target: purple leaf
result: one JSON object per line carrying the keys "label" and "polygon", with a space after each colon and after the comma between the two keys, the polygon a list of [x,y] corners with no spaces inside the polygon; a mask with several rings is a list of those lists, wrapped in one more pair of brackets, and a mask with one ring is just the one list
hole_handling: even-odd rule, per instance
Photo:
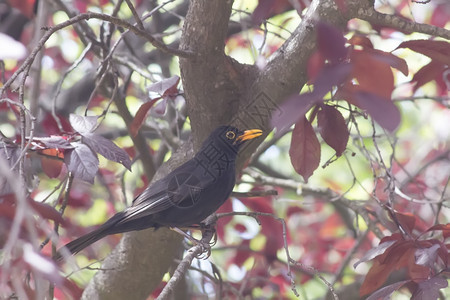
{"label": "purple leaf", "polygon": [[334,63],[343,60],[347,55],[347,49],[345,46],[346,40],[341,31],[335,27],[323,22],[319,22],[317,25],[317,39],[319,51],[330,61]]}
{"label": "purple leaf", "polygon": [[148,92],[152,92],[157,93],[160,97],[170,96],[178,93],[177,86],[180,80],[180,77],[176,76],[171,77],[155,83],[148,87]]}
{"label": "purple leaf", "polygon": [[413,51],[420,53],[427,56],[433,60],[437,60],[444,64],[449,65],[450,63],[450,45],[447,41],[429,40],[412,40],[406,41],[401,43],[396,49],[403,48],[408,48]]}
{"label": "purple leaf", "polygon": [[354,97],[362,109],[366,110],[369,115],[381,126],[391,132],[395,130],[399,126],[401,117],[400,112],[390,99],[386,99],[372,93],[360,91],[355,93]]}
{"label": "purple leaf", "polygon": [[281,129],[290,126],[295,123],[315,104],[323,101],[323,96],[331,90],[333,86],[337,86],[343,83],[348,77],[352,69],[352,65],[348,63],[342,63],[327,67],[321,71],[314,83],[314,91],[311,93],[306,93],[298,95],[293,95],[281,104],[280,109],[281,113],[273,117],[271,121],[274,128]]}
{"label": "purple leaf", "polygon": [[327,105],[323,105],[321,111],[320,109],[317,116],[318,118],[318,126],[319,132],[326,143],[336,151],[336,155],[340,156],[346,148],[349,137],[349,132],[345,120],[342,115],[338,110],[333,107]]}
{"label": "purple leaf", "polygon": [[71,125],[74,130],[81,134],[86,133],[92,132],[95,128],[97,124],[97,121],[98,117],[96,116],[81,116],[74,114],[70,114],[69,121]]}
{"label": "purple leaf", "polygon": [[353,266],[355,268],[361,263],[371,260],[376,257],[382,254],[392,245],[397,241],[387,241],[380,244],[376,247],[369,250],[360,260],[356,262]]}
{"label": "purple leaf", "polygon": [[307,182],[309,178],[317,168],[319,166],[321,153],[320,144],[314,131],[309,121],[308,121],[304,115],[295,125],[292,135],[291,143],[289,151],[291,162],[296,172],[304,177],[305,182]]}
{"label": "purple leaf", "polygon": [[60,149],[73,149],[74,147],[65,139],[60,136],[52,136],[48,137],[36,137],[32,140],[40,142],[49,148]]}
{"label": "purple leaf", "polygon": [[300,118],[304,116],[309,109],[317,102],[320,102],[322,99],[317,98],[313,93],[307,93],[299,95],[294,95],[290,96],[287,100],[282,103],[280,107],[280,113],[273,116],[271,121],[273,126],[278,129],[282,129],[288,127],[297,122]]}
{"label": "purple leaf", "polygon": [[414,292],[411,298],[411,300],[424,300],[439,299],[440,295],[439,290],[447,287],[448,283],[446,279],[439,277],[434,277],[419,283],[417,288]]}
{"label": "purple leaf", "polygon": [[438,253],[437,253],[440,248],[440,245],[436,244],[435,244],[428,248],[420,248],[416,250],[415,255],[416,260],[416,264],[426,266],[433,268],[434,265],[437,259]]}
{"label": "purple leaf", "polygon": [[52,220],[60,224],[66,224],[65,220],[63,219],[62,214],[53,207],[51,205],[33,200],[34,199],[30,199],[29,203],[33,208],[36,212],[40,214],[40,216],[46,219]]}
{"label": "purple leaf", "polygon": [[130,129],[130,133],[133,137],[136,136],[144,121],[146,117],[148,112],[153,106],[160,98],[156,98],[149,101],[141,105],[136,113],[135,117],[134,118],[129,127]]}
{"label": "purple leaf", "polygon": [[346,81],[350,74],[352,70],[352,64],[348,63],[340,63],[333,65],[327,66],[321,70],[314,82],[314,93],[317,98],[322,98],[331,90],[333,86],[339,86]]}
{"label": "purple leaf", "polygon": [[97,155],[87,146],[83,144],[79,143],[72,143],[74,149],[70,150],[66,153],[64,157],[64,161],[67,166],[68,170],[73,173],[75,178],[81,179],[90,183],[93,183],[98,170],[99,161]]}
{"label": "purple leaf", "polygon": [[409,280],[406,280],[398,282],[384,287],[378,290],[368,297],[366,300],[373,300],[386,299],[390,299],[390,295],[394,292],[399,289],[408,282],[409,282]]}
{"label": "purple leaf", "polygon": [[372,50],[372,57],[377,60],[381,62],[389,64],[392,67],[397,69],[402,72],[405,76],[408,76],[408,66],[405,60],[396,56],[391,53],[378,50]]}
{"label": "purple leaf", "polygon": [[87,144],[92,150],[100,154],[109,160],[120,163],[126,167],[127,169],[131,171],[131,161],[127,153],[121,148],[111,141],[99,135],[91,133],[87,133],[82,135],[82,139],[83,143]]}

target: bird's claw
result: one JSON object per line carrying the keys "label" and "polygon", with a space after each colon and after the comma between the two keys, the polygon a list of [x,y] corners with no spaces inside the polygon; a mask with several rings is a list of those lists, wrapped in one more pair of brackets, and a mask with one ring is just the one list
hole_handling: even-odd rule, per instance
{"label": "bird's claw", "polygon": [[202,246],[201,247],[201,253],[199,253],[196,257],[197,259],[201,259],[205,260],[209,258],[211,254],[211,246],[209,243],[205,243],[201,241],[200,240],[198,245]]}
{"label": "bird's claw", "polygon": [[[193,244],[195,245],[199,245],[201,248],[201,253],[199,253],[196,257],[199,259],[206,259],[210,257],[211,253],[211,247],[214,246],[217,241],[216,233],[214,228],[209,228],[211,227],[206,228],[200,227],[195,229],[200,229],[202,233],[202,239],[200,240],[197,239],[192,236],[186,232],[176,227],[171,227],[170,229],[182,235]],[[211,242],[212,237],[213,238],[215,239]]]}
{"label": "bird's claw", "polygon": [[[202,246],[202,253],[197,257],[199,258],[206,259],[210,257],[211,253],[211,249],[217,242],[217,234],[214,226],[206,226],[201,228],[202,236],[200,243]],[[206,256],[202,256],[206,253]]]}

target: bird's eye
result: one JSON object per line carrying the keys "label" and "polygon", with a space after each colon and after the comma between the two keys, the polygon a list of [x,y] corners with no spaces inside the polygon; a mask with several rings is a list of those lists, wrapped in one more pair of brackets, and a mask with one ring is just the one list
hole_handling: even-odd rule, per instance
{"label": "bird's eye", "polygon": [[236,134],[232,131],[228,131],[227,133],[226,131],[226,138],[230,140],[233,140],[235,138]]}

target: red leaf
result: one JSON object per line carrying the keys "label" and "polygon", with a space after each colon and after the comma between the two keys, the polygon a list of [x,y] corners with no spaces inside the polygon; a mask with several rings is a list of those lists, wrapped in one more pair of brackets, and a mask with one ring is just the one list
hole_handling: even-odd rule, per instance
{"label": "red leaf", "polygon": [[402,287],[402,286],[406,284],[410,280],[406,280],[398,282],[397,282],[390,285],[384,287],[375,292],[370,296],[365,300],[369,300],[389,299],[390,299],[391,294]]}
{"label": "red leaf", "polygon": [[380,243],[377,247],[373,248],[366,252],[366,253],[361,259],[356,262],[353,266],[355,268],[361,263],[371,260],[380,255],[384,254],[387,249],[395,243],[395,241],[386,241],[384,242],[380,241]]}
{"label": "red leaf", "polygon": [[273,213],[273,208],[271,202],[271,197],[253,197],[249,198],[245,198],[245,200],[240,199],[243,204],[252,210],[257,212],[268,213]]}
{"label": "red leaf", "polygon": [[165,79],[155,83],[148,87],[148,91],[156,93],[163,98],[177,96],[178,92],[177,86],[180,80],[180,77],[179,77],[175,75],[175,76]]}
{"label": "red leaf", "polygon": [[267,260],[271,262],[277,257],[277,251],[283,247],[284,243],[283,237],[282,224],[276,220],[270,217],[263,216],[259,218],[261,223],[261,232],[266,238],[266,242],[263,251],[265,255]]}
{"label": "red leaf", "polygon": [[361,46],[362,48],[369,49],[373,49],[374,47],[372,43],[368,37],[358,34],[354,34],[348,41],[349,44],[356,46]]}
{"label": "red leaf", "polygon": [[380,244],[385,242],[392,241],[403,241],[404,239],[403,235],[399,233],[398,233],[391,234],[393,235],[383,237],[380,241]]}
{"label": "red leaf", "polygon": [[136,114],[135,117],[130,125],[130,133],[132,136],[136,136],[138,132],[142,125],[147,113],[150,109],[156,102],[157,101],[161,99],[160,97],[151,100],[141,105]]}
{"label": "red leaf", "polygon": [[392,67],[397,69],[403,73],[406,77],[408,74],[408,66],[405,60],[391,53],[382,51],[381,50],[373,49],[374,50],[369,50],[372,52],[373,58],[380,61],[381,62],[388,64]]}
{"label": "red leaf", "polygon": [[41,151],[40,152],[47,155],[53,156],[56,158],[50,158],[47,156],[40,156],[42,169],[46,175],[50,178],[57,178],[61,172],[62,166],[63,166],[63,162],[62,161],[57,159],[57,157],[61,157],[62,159],[60,152],[56,149],[45,149]]}
{"label": "red leaf", "polygon": [[434,60],[431,61],[431,62],[424,66],[416,73],[411,81],[411,83],[416,83],[414,87],[414,92],[420,87],[431,81],[436,79],[437,77],[443,73],[446,68],[446,66],[439,62]]}
{"label": "red leaf", "polygon": [[21,11],[24,15],[30,19],[34,16],[34,12],[35,0],[8,0],[11,6]]}
{"label": "red leaf", "polygon": [[292,95],[285,101],[281,104],[280,108],[281,114],[274,114],[271,121],[272,125],[278,129],[282,129],[290,126],[300,120],[313,105],[316,102],[322,101],[322,99],[317,97],[314,93],[307,93],[299,95]]}
{"label": "red leaf", "polygon": [[77,0],[74,5],[75,5],[75,6],[81,13],[85,13],[86,12],[88,7],[88,3],[87,1]]}
{"label": "red leaf", "polygon": [[65,225],[65,221],[62,217],[61,213],[59,212],[53,207],[47,204],[35,201],[33,199],[29,199],[30,204],[36,212],[40,214],[44,219],[47,219],[52,220],[60,224]]}
{"label": "red leaf", "polygon": [[349,132],[345,120],[342,115],[338,110],[333,107],[326,105],[324,105],[318,113],[318,126],[319,132],[326,143],[336,151],[336,155],[340,156],[346,148],[349,137]]}
{"label": "red leaf", "polygon": [[433,277],[429,279],[419,283],[417,288],[412,295],[411,299],[414,300],[420,300],[437,299],[441,298],[440,292],[439,290],[447,287],[449,282],[445,279],[441,277]]}
{"label": "red leaf", "polygon": [[427,232],[432,231],[438,231],[436,230],[442,231],[444,238],[450,237],[450,223],[446,224],[438,224],[433,226],[427,230]]}
{"label": "red leaf", "polygon": [[442,27],[442,28],[449,22],[450,8],[450,4],[449,2],[445,3],[443,2],[440,4],[436,5],[436,6],[433,10],[432,16],[431,17],[430,24],[434,25],[438,27]]}
{"label": "red leaf", "polygon": [[[58,134],[62,134],[61,133],[55,120],[51,113],[46,113],[43,120],[40,123],[41,126],[45,131],[48,135]],[[71,126],[67,119],[59,115],[57,115],[60,121],[62,126],[62,130],[66,132],[71,132],[72,130]]]}
{"label": "red leaf", "polygon": [[367,111],[378,124],[389,131],[393,131],[397,128],[400,123],[400,113],[397,107],[389,99],[385,99],[375,94],[370,93],[361,91],[354,94],[354,97],[359,107]]}
{"label": "red leaf", "polygon": [[395,214],[398,220],[404,229],[406,230],[411,234],[415,226],[416,220],[415,216],[411,214],[396,212],[395,213]]}
{"label": "red leaf", "polygon": [[307,182],[309,178],[317,168],[320,162],[320,144],[315,133],[313,128],[306,118],[307,117],[302,117],[295,125],[292,135],[291,143],[289,153],[293,167],[298,174],[302,175],[305,181]]}
{"label": "red leaf", "polygon": [[307,72],[309,80],[310,81],[314,81],[323,68],[325,64],[325,59],[321,53],[320,51],[315,51],[311,56],[308,61]]}
{"label": "red leaf", "polygon": [[354,65],[353,72],[353,76],[357,79],[360,89],[381,96],[385,98],[390,99],[394,86],[394,77],[390,65],[382,62],[378,59],[376,59],[371,51],[367,51],[353,50],[351,53],[351,60]]}
{"label": "red leaf", "polygon": [[401,240],[396,242],[391,246],[382,254],[376,257],[372,266],[365,278],[360,290],[360,297],[371,293],[380,287],[386,280],[393,271],[405,268],[410,279],[415,280],[426,278],[430,275],[430,268],[425,266],[419,265],[416,262],[416,257],[417,245],[415,241],[409,240]]}
{"label": "red leaf", "polygon": [[287,210],[286,212],[286,216],[289,218],[293,215],[302,213],[304,212],[304,208],[303,210],[302,208],[298,206],[294,206],[290,205]]}
{"label": "red leaf", "polygon": [[345,44],[346,40],[341,31],[335,27],[330,25],[323,22],[318,22],[317,27],[317,38],[318,48],[325,58],[334,63],[338,62],[344,59],[347,55],[347,48],[345,48]]}
{"label": "red leaf", "polygon": [[242,266],[243,263],[251,256],[251,252],[245,249],[245,247],[251,248],[249,246],[250,244],[250,240],[242,240],[239,245],[242,250],[239,249],[239,247],[235,253],[235,255],[232,260],[232,263],[236,264],[238,266]]}
{"label": "red leaf", "polygon": [[[253,12],[252,19],[253,23],[258,25],[262,23],[264,20],[288,10],[292,8],[292,6],[288,0],[259,0],[257,6]],[[296,0],[301,7],[304,8],[304,4],[300,1]]]}
{"label": "red leaf", "polygon": [[377,261],[374,261],[374,262],[368,273],[367,273],[363,283],[360,288],[360,296],[362,297],[371,293],[379,288],[385,281],[390,273],[386,266]]}
{"label": "red leaf", "polygon": [[450,65],[450,43],[445,41],[429,40],[413,40],[409,41],[403,42],[396,48],[408,48],[414,51],[422,54],[429,57],[433,60],[438,61],[446,65]]}
{"label": "red leaf", "polygon": [[12,205],[8,203],[9,204],[0,202],[0,217],[1,219],[5,219],[14,220],[15,212],[15,206]]}
{"label": "red leaf", "polygon": [[352,65],[348,63],[339,63],[333,65],[325,66],[319,74],[314,82],[314,89],[313,93],[316,98],[322,99],[325,94],[332,90],[332,86],[339,86],[346,81],[350,74],[352,70]]}
{"label": "red leaf", "polygon": [[415,260],[415,251],[412,241],[401,241],[397,242],[387,249],[385,253],[375,258],[373,264],[366,277],[360,289],[360,297],[371,293],[379,288],[393,271],[406,267],[408,267],[408,272],[413,269],[428,270],[427,268],[420,266],[414,264]]}

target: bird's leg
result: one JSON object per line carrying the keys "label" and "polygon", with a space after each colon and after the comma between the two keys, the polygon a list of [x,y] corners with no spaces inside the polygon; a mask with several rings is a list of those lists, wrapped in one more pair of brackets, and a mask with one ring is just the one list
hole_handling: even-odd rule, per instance
{"label": "bird's leg", "polygon": [[200,242],[200,241],[196,239],[186,232],[181,229],[177,227],[169,227],[169,229],[174,231],[182,235],[193,243],[195,244],[199,244]]}
{"label": "bird's leg", "polygon": [[[203,239],[199,240],[193,237],[192,236],[181,229],[177,227],[170,227],[170,229],[182,235],[196,245],[200,245],[202,248],[202,254],[197,258],[202,258],[206,259],[210,256],[211,252],[211,246],[209,243],[210,239],[211,241],[212,236],[205,236],[205,235],[202,230],[202,238]],[[188,227],[188,229],[192,229],[193,228],[198,229],[202,227]],[[202,257],[203,252],[207,252],[207,255],[204,257]]]}
{"label": "bird's leg", "polygon": [[209,243],[210,247],[214,247],[217,242],[217,233],[215,227],[215,222],[214,224],[204,223],[200,223],[199,229],[202,233],[202,240],[204,236],[211,236],[209,239]]}
{"label": "bird's leg", "polygon": [[217,240],[217,236],[214,224],[212,226],[208,224],[200,223],[200,229],[202,233],[202,237],[201,241],[204,243],[207,243],[207,252],[206,257],[203,258],[206,259],[211,255],[211,248],[216,244]]}
{"label": "bird's leg", "polygon": [[216,213],[213,213],[200,223],[201,231],[202,231],[202,235],[204,235],[210,232],[214,233],[213,234],[212,239],[214,241],[210,242],[211,247],[215,245],[217,242],[217,232],[215,228],[216,228],[217,221],[218,219]]}

